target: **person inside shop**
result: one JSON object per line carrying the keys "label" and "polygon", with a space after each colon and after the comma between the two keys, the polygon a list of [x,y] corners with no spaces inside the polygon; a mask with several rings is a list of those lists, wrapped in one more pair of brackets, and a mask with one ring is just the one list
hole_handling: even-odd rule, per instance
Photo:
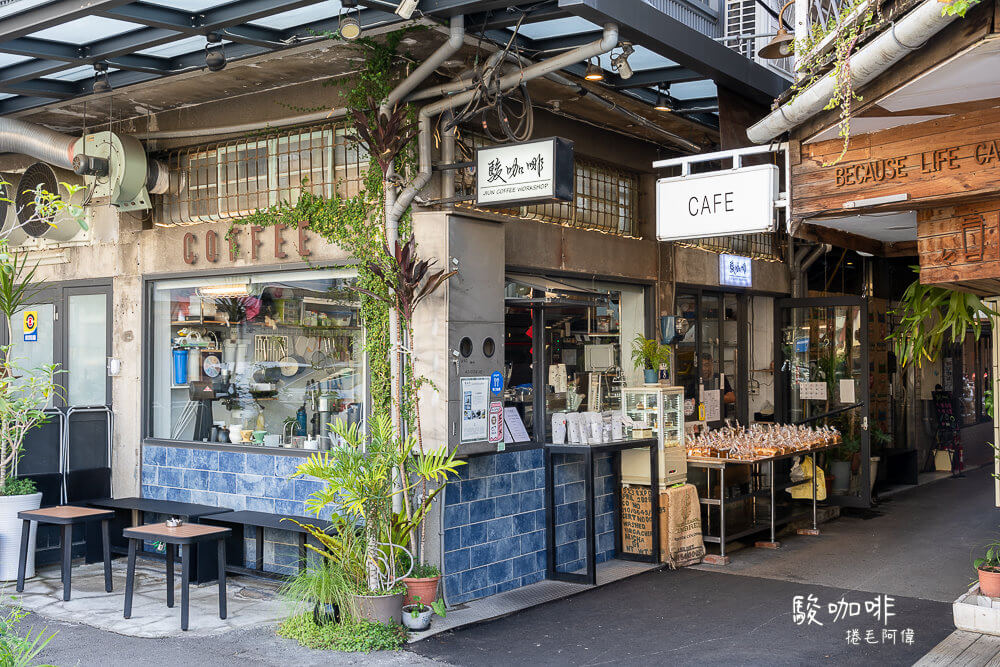
{"label": "person inside shop", "polygon": [[[701,375],[692,377],[685,389],[685,395],[689,397],[699,397],[699,384],[703,385],[706,389],[711,389],[712,381],[715,376],[714,369],[714,361],[712,355],[706,352],[701,355]],[[722,398],[723,402],[727,404],[734,404],[736,400],[736,395],[732,388],[728,377],[725,377]]]}

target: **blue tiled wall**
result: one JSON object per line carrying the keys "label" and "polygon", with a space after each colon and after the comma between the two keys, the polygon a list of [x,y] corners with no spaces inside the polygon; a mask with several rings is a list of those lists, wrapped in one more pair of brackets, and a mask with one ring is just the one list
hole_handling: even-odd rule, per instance
{"label": "blue tiled wall", "polygon": [[[459,478],[450,483],[445,492],[445,542],[444,579],[449,603],[456,604],[528,585],[544,579],[546,565],[545,542],[544,456],[541,449],[472,457],[459,470]],[[585,511],[583,465],[579,457],[554,457],[555,477],[557,567],[561,570],[576,570],[585,566]],[[614,552],[613,528],[614,514],[610,457],[601,457],[595,464],[598,547],[598,562],[606,561]]]}
{"label": "blue tiled wall", "polygon": [[[307,496],[321,488],[323,483],[314,479],[290,479],[298,465],[304,461],[302,457],[145,445],[143,451],[141,480],[143,497],[212,505],[237,510],[261,511],[283,515],[309,516],[304,503]],[[296,570],[298,559],[297,536],[289,531],[267,530],[265,534],[264,561],[266,571],[289,572]],[[256,556],[253,529],[247,528],[247,567],[254,563]],[[328,519],[330,511],[320,515]]]}

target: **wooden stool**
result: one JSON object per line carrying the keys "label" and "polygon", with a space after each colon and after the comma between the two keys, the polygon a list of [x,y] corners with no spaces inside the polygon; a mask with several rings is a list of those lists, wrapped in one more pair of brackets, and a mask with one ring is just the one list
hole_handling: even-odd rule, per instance
{"label": "wooden stool", "polygon": [[174,604],[174,562],[176,546],[181,546],[182,554],[181,630],[188,630],[189,612],[189,591],[192,557],[192,546],[200,542],[217,540],[218,559],[219,615],[222,620],[227,617],[226,600],[226,572],[225,543],[232,530],[229,528],[187,523],[172,528],[164,523],[158,523],[128,528],[123,531],[123,536],[128,539],[128,559],[124,611],[124,618],[130,618],[132,609],[136,554],[144,540],[159,541],[166,545],[166,568],[167,608],[172,608]]}
{"label": "wooden stool", "polygon": [[109,593],[113,591],[111,572],[109,533],[109,521],[115,517],[112,511],[72,506],[56,506],[34,510],[19,511],[18,518],[23,520],[17,585],[16,590],[23,593],[30,532],[30,522],[35,521],[41,524],[53,524],[62,526],[61,535],[63,599],[69,602],[71,595],[72,526],[78,524],[84,524],[95,521],[100,521],[101,525],[104,561],[105,589]]}

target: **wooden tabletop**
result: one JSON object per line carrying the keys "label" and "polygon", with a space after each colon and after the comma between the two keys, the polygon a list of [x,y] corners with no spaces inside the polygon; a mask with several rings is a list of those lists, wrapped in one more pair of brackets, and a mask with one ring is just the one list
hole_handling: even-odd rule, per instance
{"label": "wooden tabletop", "polygon": [[217,539],[228,536],[233,531],[229,528],[190,523],[185,523],[176,527],[170,527],[163,523],[150,524],[127,528],[123,532],[124,537],[129,538],[157,540],[169,543],[184,544],[207,540]]}
{"label": "wooden tabletop", "polygon": [[18,511],[18,518],[26,520],[32,520],[53,523],[65,524],[102,519],[112,519],[114,515],[113,511],[77,506],[55,506],[33,510]]}

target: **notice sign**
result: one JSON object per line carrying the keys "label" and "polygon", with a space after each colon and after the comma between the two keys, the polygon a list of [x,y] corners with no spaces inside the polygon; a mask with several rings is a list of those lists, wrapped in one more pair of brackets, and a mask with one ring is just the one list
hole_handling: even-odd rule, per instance
{"label": "notice sign", "polygon": [[487,441],[488,429],[489,388],[490,382],[490,377],[467,377],[461,379],[461,443]]}
{"label": "notice sign", "polygon": [[719,258],[720,270],[720,285],[751,288],[752,286],[752,262],[751,258],[736,255],[724,254],[720,254]]}
{"label": "notice sign", "polygon": [[527,203],[540,203],[558,201],[573,201],[574,163],[573,142],[560,138],[549,138],[514,144],[508,144],[477,149],[476,156],[477,197],[476,205],[482,207],[511,207]]}
{"label": "notice sign", "polygon": [[501,401],[491,401],[489,406],[488,417],[488,441],[492,444],[498,444],[502,452],[504,443],[503,410],[503,405]]}
{"label": "notice sign", "polygon": [[778,167],[774,165],[760,165],[733,170],[661,179],[657,181],[657,239],[662,241],[770,231],[774,225],[774,203],[778,195]]}
{"label": "notice sign", "polygon": [[38,334],[37,329],[38,324],[37,317],[37,311],[24,311],[23,316],[23,340],[27,342],[36,342]]}

